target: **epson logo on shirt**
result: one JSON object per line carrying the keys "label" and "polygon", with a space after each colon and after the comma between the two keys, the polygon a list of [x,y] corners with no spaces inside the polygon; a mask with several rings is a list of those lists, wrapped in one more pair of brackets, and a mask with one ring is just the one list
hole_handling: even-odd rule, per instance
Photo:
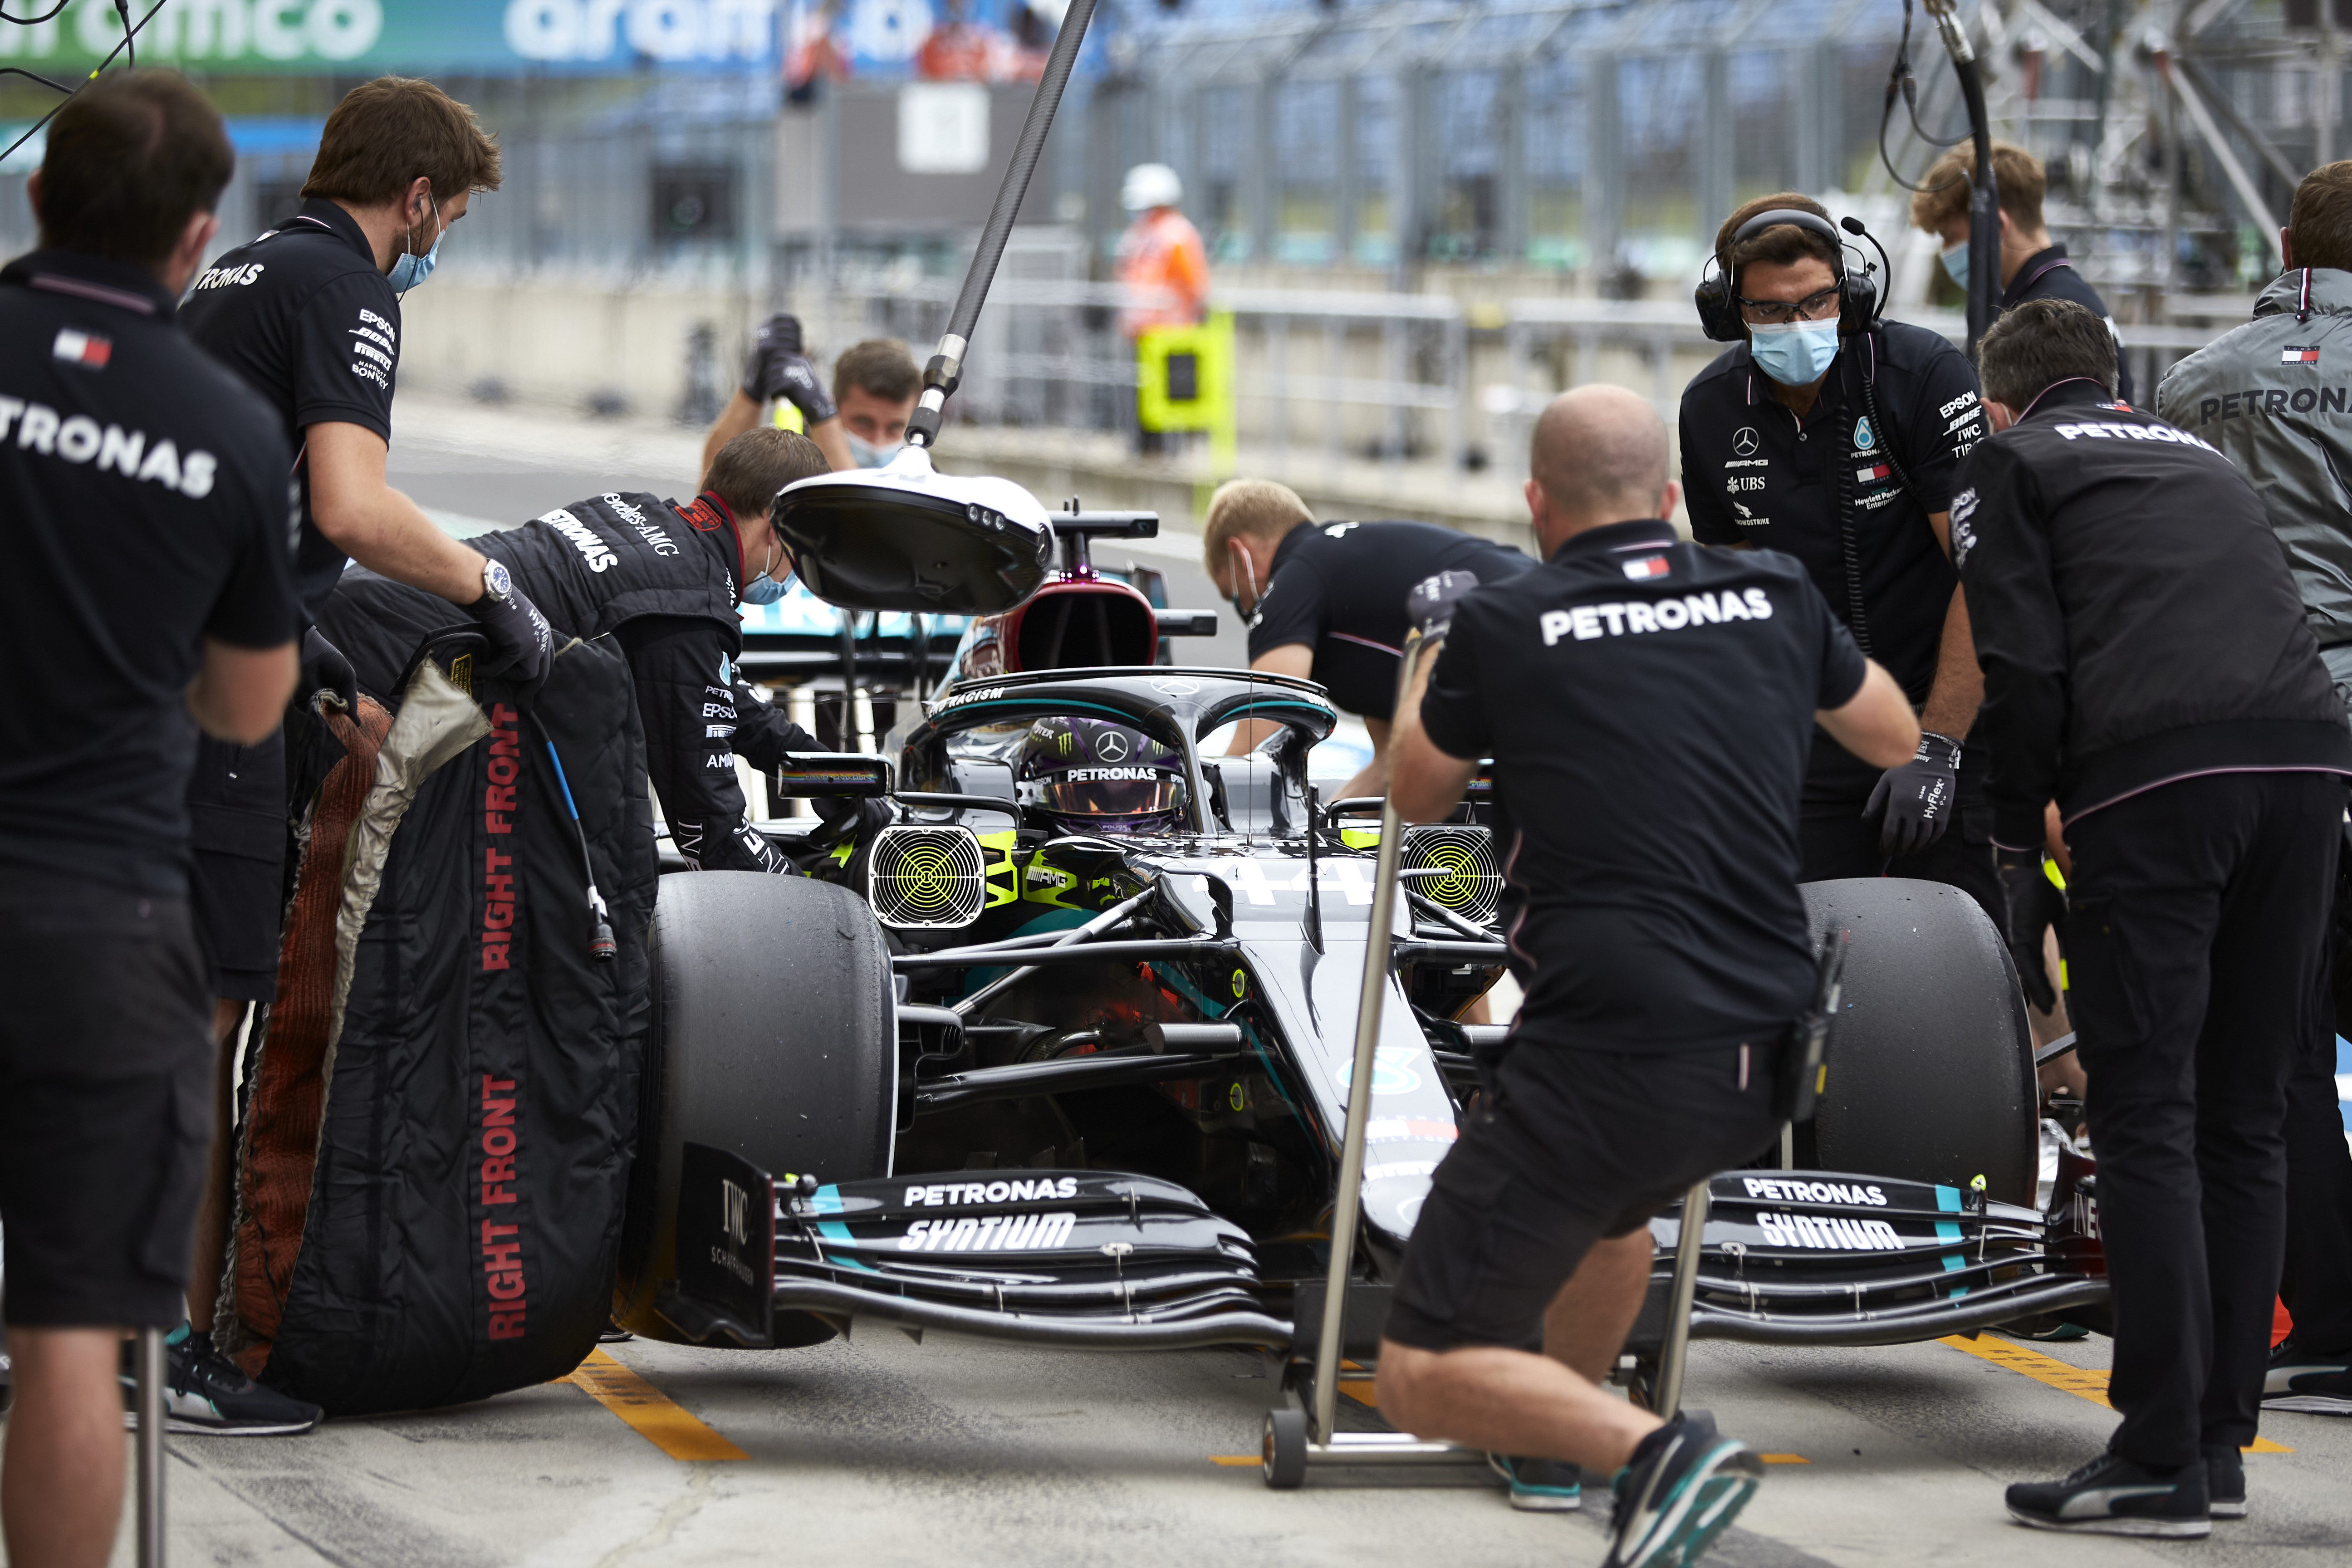
{"label": "epson logo on shirt", "polygon": [[601,537],[565,509],[555,509],[539,519],[571,542],[586,561],[592,573],[602,574],[618,559],[617,555]]}
{"label": "epson logo on shirt", "polygon": [[1577,640],[1677,630],[1693,626],[1770,618],[1773,612],[1769,599],[1759,586],[1735,593],[1727,589],[1718,595],[1698,594],[1651,601],[1616,602],[1547,611],[1538,618],[1545,647],[1552,647],[1564,637],[1572,635]]}
{"label": "epson logo on shirt", "polygon": [[168,437],[149,445],[146,434],[110,424],[102,426],[86,416],[61,417],[57,410],[41,404],[0,395],[0,441],[5,441],[13,430],[16,447],[79,465],[94,460],[100,472],[110,468],[128,478],[161,484],[191,499],[204,499],[215,486],[217,458],[208,451],[192,448],[184,455]]}

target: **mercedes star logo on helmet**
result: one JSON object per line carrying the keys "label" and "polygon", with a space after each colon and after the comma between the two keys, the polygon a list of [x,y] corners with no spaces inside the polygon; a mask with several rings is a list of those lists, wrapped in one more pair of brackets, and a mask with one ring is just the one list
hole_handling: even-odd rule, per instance
{"label": "mercedes star logo on helmet", "polygon": [[1094,750],[1097,761],[1112,763],[1123,762],[1131,754],[1131,748],[1127,737],[1116,731],[1107,731],[1098,735]]}
{"label": "mercedes star logo on helmet", "polygon": [[1759,438],[1754,427],[1742,427],[1735,433],[1732,442],[1735,456],[1748,457],[1755,455],[1759,444]]}

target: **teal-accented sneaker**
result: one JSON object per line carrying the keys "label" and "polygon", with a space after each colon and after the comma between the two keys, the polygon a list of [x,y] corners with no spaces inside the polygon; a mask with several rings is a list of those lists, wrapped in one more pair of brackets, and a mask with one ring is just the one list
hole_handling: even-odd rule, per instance
{"label": "teal-accented sneaker", "polygon": [[1580,1469],[1565,1461],[1488,1454],[1489,1466],[1508,1482],[1510,1507],[1520,1511],[1563,1512],[1577,1511],[1581,1506]]}
{"label": "teal-accented sneaker", "polygon": [[2343,1355],[2314,1355],[2302,1352],[2290,1337],[2273,1348],[2266,1368],[2262,1405],[2266,1410],[2352,1416],[2352,1359]]}
{"label": "teal-accented sneaker", "polygon": [[[313,1429],[324,1416],[322,1409],[257,1384],[215,1346],[209,1333],[194,1332],[184,1322],[166,1342],[165,1429],[173,1433],[257,1436],[298,1435]],[[134,1347],[126,1343],[122,1381],[126,1426],[135,1430],[137,1423],[137,1382],[129,1356]]]}
{"label": "teal-accented sneaker", "polygon": [[1737,1441],[1719,1436],[1710,1414],[1688,1411],[1644,1438],[1615,1481],[1612,1523],[1612,1543],[1602,1568],[1687,1568],[1727,1529],[1760,1484],[1764,1470],[1759,1458]]}
{"label": "teal-accented sneaker", "polygon": [[2189,1539],[2209,1537],[2212,1523],[2203,1460],[2167,1471],[2154,1471],[2110,1453],[2103,1454],[2058,1482],[2013,1484],[2006,1489],[2005,1500],[2013,1520],[2034,1528],[2066,1532]]}

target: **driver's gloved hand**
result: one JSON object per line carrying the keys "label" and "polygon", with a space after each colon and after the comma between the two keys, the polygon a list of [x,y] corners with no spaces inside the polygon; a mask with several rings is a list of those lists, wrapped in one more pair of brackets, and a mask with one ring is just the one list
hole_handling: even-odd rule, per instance
{"label": "driver's gloved hand", "polygon": [[1408,595],[1406,611],[1409,623],[1426,638],[1438,638],[1446,636],[1455,604],[1465,595],[1479,585],[1476,574],[1465,571],[1445,571],[1417,583]]}
{"label": "driver's gloved hand", "polygon": [[357,687],[354,668],[346,656],[314,626],[306,628],[302,643],[297,700],[308,707],[320,693],[330,693],[346,714],[356,715]]}
{"label": "driver's gloved hand", "polygon": [[744,393],[761,402],[782,398],[792,403],[810,427],[835,416],[837,408],[803,352],[801,325],[795,316],[780,312],[765,321],[755,334],[743,384]]}
{"label": "driver's gloved hand", "polygon": [[2032,1006],[2044,1014],[2053,1011],[2057,998],[2046,969],[2043,932],[2066,915],[2066,896],[2053,883],[2043,867],[2042,850],[2012,850],[1997,845],[1993,854],[2003,891],[2006,913],[2006,942],[2026,995]]}
{"label": "driver's gloved hand", "polygon": [[541,613],[517,586],[502,601],[487,594],[467,607],[487,635],[492,646],[482,668],[485,674],[503,677],[533,692],[544,682],[551,669],[553,653],[551,626]]}
{"label": "driver's gloved hand", "polygon": [[1912,761],[1885,771],[1861,814],[1865,819],[1884,814],[1881,830],[1881,849],[1890,855],[1906,855],[1923,849],[1937,840],[1947,829],[1956,810],[1957,777],[1963,750],[1959,742],[1923,729],[1918,751]]}

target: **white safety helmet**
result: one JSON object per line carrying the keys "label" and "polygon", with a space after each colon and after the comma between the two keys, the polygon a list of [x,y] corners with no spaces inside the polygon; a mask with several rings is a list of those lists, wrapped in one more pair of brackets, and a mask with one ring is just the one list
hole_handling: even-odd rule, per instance
{"label": "white safety helmet", "polygon": [[1161,206],[1174,206],[1181,201],[1182,190],[1181,180],[1175,171],[1166,164],[1154,163],[1137,165],[1127,172],[1123,184],[1120,199],[1122,207],[1128,212],[1138,213]]}

